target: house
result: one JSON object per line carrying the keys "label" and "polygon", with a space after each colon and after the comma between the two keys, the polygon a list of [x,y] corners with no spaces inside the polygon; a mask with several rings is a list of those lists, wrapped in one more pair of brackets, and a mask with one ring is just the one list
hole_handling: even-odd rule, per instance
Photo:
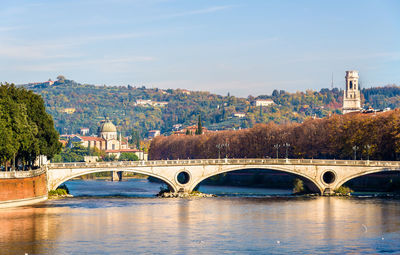
{"label": "house", "polygon": [[174,124],[173,127],[173,131],[177,131],[181,129],[183,125],[181,124]]}
{"label": "house", "polygon": [[240,112],[236,112],[238,113],[234,113],[233,116],[234,117],[240,118],[244,118],[246,115],[247,114]]}
{"label": "house", "polygon": [[72,114],[77,110],[75,108],[65,108],[64,107],[63,112],[68,114]]}
{"label": "house", "polygon": [[81,135],[85,135],[89,134],[89,130],[90,132],[89,128],[82,128],[81,127],[80,132]]}
{"label": "house", "polygon": [[[178,135],[196,135],[197,125],[192,125],[177,131],[174,131],[173,134]],[[208,133],[212,132],[210,131],[205,127],[202,127],[202,132],[203,134]]]}
{"label": "house", "polygon": [[169,102],[161,102],[149,100],[144,100],[140,99],[136,101],[136,105],[139,106],[156,106],[163,107],[169,104],[167,103]]}
{"label": "house", "polygon": [[160,134],[160,130],[150,130],[148,133],[148,138],[150,139],[154,138],[158,136],[160,136],[161,132]]}
{"label": "house", "polygon": [[262,106],[262,107],[266,106],[270,106],[275,104],[273,100],[271,99],[258,99],[255,101],[255,105],[258,106]]}

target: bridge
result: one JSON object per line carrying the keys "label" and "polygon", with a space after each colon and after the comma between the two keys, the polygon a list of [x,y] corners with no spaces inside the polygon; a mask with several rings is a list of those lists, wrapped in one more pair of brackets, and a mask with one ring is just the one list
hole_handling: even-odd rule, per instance
{"label": "bridge", "polygon": [[172,192],[181,192],[190,193],[201,182],[206,179],[219,174],[238,170],[255,169],[275,170],[293,174],[304,180],[308,180],[311,184],[309,188],[321,194],[329,194],[351,179],[378,172],[396,171],[400,171],[400,162],[394,161],[344,160],[286,159],[199,159],[177,160],[132,161],[104,162],[87,163],[83,162],[69,163],[52,163],[45,166],[47,169],[47,176],[48,190],[53,190],[66,181],[72,178],[92,173],[111,171],[124,171],[142,174],[154,177],[163,181],[167,184]]}

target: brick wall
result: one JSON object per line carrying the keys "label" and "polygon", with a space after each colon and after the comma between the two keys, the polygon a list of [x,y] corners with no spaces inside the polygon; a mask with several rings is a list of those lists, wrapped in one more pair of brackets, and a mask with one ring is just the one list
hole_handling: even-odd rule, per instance
{"label": "brick wall", "polygon": [[24,178],[6,179],[0,179],[0,201],[14,200],[30,198],[38,197],[42,196],[47,195],[46,173],[33,177]]}

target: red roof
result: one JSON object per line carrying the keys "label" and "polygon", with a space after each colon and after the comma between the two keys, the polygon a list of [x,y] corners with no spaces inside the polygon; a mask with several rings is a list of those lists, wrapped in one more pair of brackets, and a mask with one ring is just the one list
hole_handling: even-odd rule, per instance
{"label": "red roof", "polygon": [[120,152],[141,152],[137,149],[120,149]]}
{"label": "red roof", "polygon": [[100,137],[86,136],[80,136],[78,137],[85,141],[105,141],[104,139]]}
{"label": "red roof", "polygon": [[126,152],[139,152],[139,150],[135,149],[121,149],[119,150],[108,150],[104,151],[107,153],[111,153]]}

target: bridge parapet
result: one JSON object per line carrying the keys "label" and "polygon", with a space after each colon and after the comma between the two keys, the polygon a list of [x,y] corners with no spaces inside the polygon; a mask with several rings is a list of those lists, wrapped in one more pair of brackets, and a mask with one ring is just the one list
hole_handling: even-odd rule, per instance
{"label": "bridge parapet", "polygon": [[42,168],[39,169],[26,171],[0,171],[0,179],[7,179],[24,178],[33,177],[38,176],[42,174],[47,170],[43,168]]}

